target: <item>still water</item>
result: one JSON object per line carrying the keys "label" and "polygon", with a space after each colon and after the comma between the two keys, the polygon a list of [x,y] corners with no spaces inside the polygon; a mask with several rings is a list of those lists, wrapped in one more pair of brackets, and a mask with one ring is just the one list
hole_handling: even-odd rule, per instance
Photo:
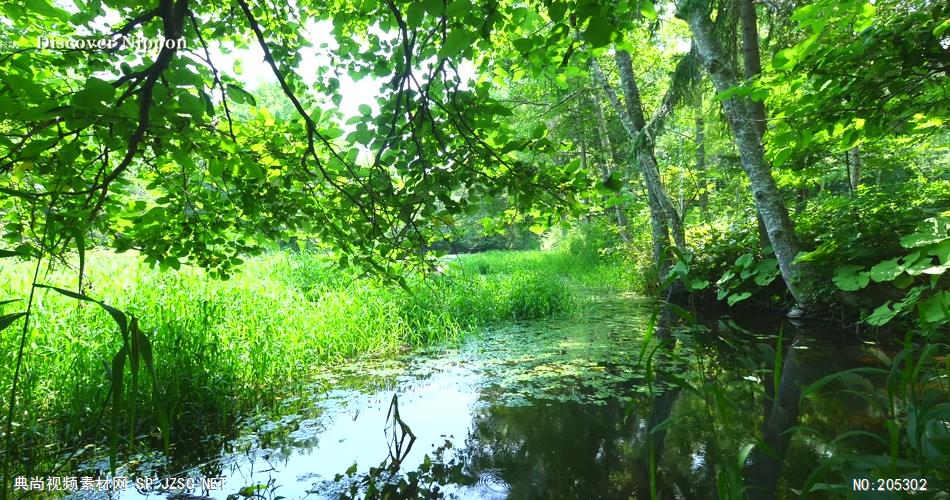
{"label": "still water", "polygon": [[[754,498],[795,497],[819,464],[834,453],[887,453],[875,436],[883,431],[884,374],[879,373],[889,354],[871,344],[813,325],[796,327],[777,316],[729,317],[717,312],[700,313],[692,322],[656,303],[629,296],[596,296],[575,316],[490,328],[452,348],[419,352],[394,360],[360,362],[324,372],[307,391],[285,399],[281,414],[244,420],[238,436],[169,471],[144,460],[126,465],[120,473],[127,476],[192,479],[190,494],[222,498],[237,494],[259,498],[317,498],[362,497],[374,488],[452,498],[650,498],[652,489],[659,498],[729,498],[742,492]],[[119,498],[157,498],[170,493],[154,486],[148,490],[126,489]],[[854,370],[805,395],[801,390],[831,372]],[[222,489],[209,490],[196,481],[212,477],[224,478]],[[851,479],[832,472],[811,483],[845,482]]]}

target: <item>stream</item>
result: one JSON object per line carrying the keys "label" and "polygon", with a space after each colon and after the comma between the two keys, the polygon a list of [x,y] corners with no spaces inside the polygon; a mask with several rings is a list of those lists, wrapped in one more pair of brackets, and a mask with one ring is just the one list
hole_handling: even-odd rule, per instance
{"label": "stream", "polygon": [[[802,388],[833,372],[862,367],[883,367],[887,354],[874,345],[840,332],[796,326],[777,316],[729,317],[718,311],[702,313],[691,322],[651,301],[631,296],[595,296],[575,316],[491,327],[455,346],[418,352],[396,359],[357,362],[323,372],[306,391],[284,400],[285,412],[243,420],[238,437],[212,449],[171,475],[146,460],[125,465],[119,475],[157,480],[113,493],[113,498],[152,498],[168,496],[170,490],[211,497],[302,498],[362,497],[374,489],[465,498],[650,498],[651,487],[660,498],[718,498],[718,490],[739,484],[753,498],[798,497],[797,488],[832,450],[881,453],[880,442],[862,434],[830,445],[844,431],[882,432],[883,377],[857,370],[802,398]],[[784,454],[784,461],[771,457],[766,448]],[[769,446],[751,446],[761,439]],[[83,491],[73,497],[94,497]]]}

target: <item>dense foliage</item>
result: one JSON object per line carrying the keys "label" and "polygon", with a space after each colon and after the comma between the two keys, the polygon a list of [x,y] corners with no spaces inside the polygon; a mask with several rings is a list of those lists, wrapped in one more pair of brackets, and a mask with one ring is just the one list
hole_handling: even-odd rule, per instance
{"label": "dense foliage", "polygon": [[[145,433],[168,435],[203,419],[226,418],[300,379],[313,363],[391,351],[449,338],[487,322],[545,317],[573,308],[573,287],[608,284],[671,298],[768,308],[806,317],[905,331],[904,360],[890,359],[894,372],[914,370],[894,392],[905,396],[904,407],[888,409],[892,444],[907,434],[918,469],[892,459],[890,470],[930,470],[943,462],[912,428],[921,414],[940,445],[947,429],[939,394],[922,402],[910,389],[924,362],[945,356],[950,310],[950,130],[950,5],[929,0],[822,0],[785,2],[742,0],[597,1],[411,0],[376,1],[12,0],[0,5],[0,349],[0,389],[5,397],[3,480],[57,438],[67,447],[102,444],[109,433],[113,466],[121,433],[132,445]],[[532,250],[520,257],[491,254],[448,261],[441,255],[498,250]],[[30,458],[11,459],[18,448]]]}

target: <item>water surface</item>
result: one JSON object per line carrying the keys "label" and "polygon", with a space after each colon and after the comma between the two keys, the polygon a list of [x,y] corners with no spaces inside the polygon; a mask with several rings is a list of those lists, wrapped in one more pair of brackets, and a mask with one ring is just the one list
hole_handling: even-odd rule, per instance
{"label": "water surface", "polygon": [[[414,477],[423,491],[459,498],[649,498],[652,487],[660,498],[718,498],[718,490],[737,485],[753,497],[794,496],[816,465],[834,451],[879,452],[879,442],[861,436],[830,446],[831,440],[848,430],[880,431],[884,417],[874,398],[884,398],[881,377],[860,371],[829,384],[825,391],[801,399],[801,388],[831,372],[860,367],[880,367],[887,355],[873,345],[848,339],[819,327],[798,327],[773,316],[734,318],[707,312],[691,323],[653,302],[629,296],[597,296],[574,317],[511,324],[488,329],[453,348],[415,353],[399,359],[360,362],[323,372],[306,391],[284,401],[290,413],[246,419],[238,436],[189,467],[180,466],[172,473],[140,463],[123,468],[127,476],[224,477],[224,489],[211,491],[197,486],[191,493],[226,499],[230,494],[255,492],[265,498],[337,498],[343,495],[363,496],[369,484],[379,488],[405,480],[402,491],[411,490]],[[149,491],[125,490],[120,498],[157,497],[169,493],[154,488]]]}

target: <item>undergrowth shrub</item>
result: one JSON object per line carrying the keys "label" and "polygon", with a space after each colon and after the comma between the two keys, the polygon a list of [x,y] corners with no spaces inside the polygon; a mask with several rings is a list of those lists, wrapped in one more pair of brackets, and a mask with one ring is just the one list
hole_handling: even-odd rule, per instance
{"label": "undergrowth shrub", "polygon": [[[901,235],[911,233],[920,221],[935,216],[950,205],[950,180],[933,180],[926,182],[910,182],[897,186],[861,186],[853,193],[823,192],[808,200],[803,210],[793,216],[803,253],[798,257],[816,271],[818,300],[828,304],[840,302],[840,294],[833,282],[834,270],[846,265],[861,267],[872,266],[883,260],[899,257],[906,251],[899,244]],[[692,258],[690,272],[693,279],[707,281],[712,284],[730,280],[730,276],[742,262],[763,263],[773,258],[770,249],[760,246],[754,211],[749,208],[714,217],[707,222],[690,226],[686,235]],[[752,296],[761,301],[773,302],[785,293],[779,283],[768,280],[753,284],[750,276],[746,287],[731,290],[717,285],[720,299]],[[848,297],[850,305],[879,301],[880,290],[872,287],[862,293],[869,297]],[[742,292],[737,295],[723,292]]]}
{"label": "undergrowth shrub", "polygon": [[860,186],[856,192],[849,196],[821,193],[809,202],[806,208],[796,219],[796,226],[806,250],[811,251],[811,260],[818,268],[831,270],[843,264],[870,265],[882,259],[896,256],[905,250],[899,245],[900,237],[913,231],[920,221],[937,215],[950,205],[950,182],[942,179],[925,182],[911,182],[895,186]]}

